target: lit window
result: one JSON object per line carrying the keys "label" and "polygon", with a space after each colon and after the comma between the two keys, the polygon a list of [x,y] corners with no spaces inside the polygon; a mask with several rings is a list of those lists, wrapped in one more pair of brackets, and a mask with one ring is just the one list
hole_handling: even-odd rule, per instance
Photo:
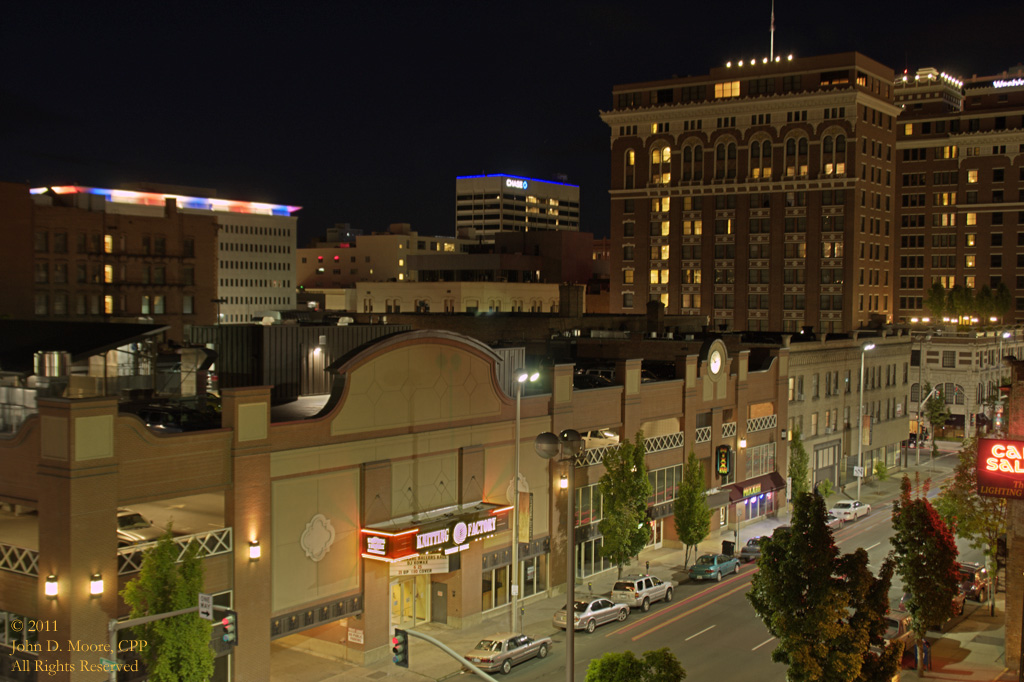
{"label": "lit window", "polygon": [[662,269],[660,272],[660,276],[661,282],[659,283],[665,284],[669,284],[669,269]]}
{"label": "lit window", "polygon": [[905,128],[904,132],[906,136],[910,136],[913,135],[913,125],[912,123],[908,123],[903,127]]}
{"label": "lit window", "polygon": [[969,184],[978,183],[978,169],[969,169],[967,173],[967,181]]}
{"label": "lit window", "polygon": [[623,284],[634,284],[634,270],[623,270]]}
{"label": "lit window", "polygon": [[104,298],[104,313],[108,315],[112,315],[113,313],[114,300],[112,295],[105,295]]}
{"label": "lit window", "polygon": [[404,259],[399,259],[398,263],[399,267],[404,267]]}
{"label": "lit window", "polygon": [[668,236],[670,233],[670,221],[661,221],[661,236]]}
{"label": "lit window", "polygon": [[661,164],[661,149],[653,149],[652,152],[652,164]]}
{"label": "lit window", "polygon": [[669,245],[662,245],[660,248],[660,258],[663,260],[669,260],[670,249]]}
{"label": "lit window", "polygon": [[399,273],[398,275],[398,279],[399,281],[403,281],[404,279],[404,273]]}
{"label": "lit window", "polygon": [[968,212],[966,216],[966,224],[969,226],[973,226],[977,224],[977,213]]}
{"label": "lit window", "polygon": [[739,96],[739,80],[734,80],[715,84],[715,97],[718,98],[735,97]]}
{"label": "lit window", "polygon": [[113,235],[104,235],[104,252],[110,254],[108,253],[113,253]]}
{"label": "lit window", "polygon": [[630,149],[627,153],[627,165],[631,166],[635,165],[635,151]]}
{"label": "lit window", "polygon": [[649,273],[649,282],[652,284],[658,284],[658,270],[651,270]]}
{"label": "lit window", "polygon": [[104,265],[104,283],[113,283],[114,270],[113,265]]}
{"label": "lit window", "polygon": [[975,268],[976,257],[973,255],[967,255],[965,258],[965,267],[970,268]]}
{"label": "lit window", "polygon": [[966,246],[971,247],[976,246],[976,233],[968,233],[965,235],[966,239]]}

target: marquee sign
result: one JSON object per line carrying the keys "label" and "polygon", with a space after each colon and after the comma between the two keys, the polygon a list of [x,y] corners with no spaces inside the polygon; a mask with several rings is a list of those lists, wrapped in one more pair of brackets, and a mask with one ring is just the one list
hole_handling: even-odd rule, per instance
{"label": "marquee sign", "polygon": [[976,464],[979,495],[1017,499],[1024,499],[1024,442],[1001,439],[979,439]]}
{"label": "marquee sign", "polygon": [[467,549],[471,542],[509,529],[510,506],[471,514],[467,514],[454,520],[424,524],[424,526],[393,532],[369,528],[362,529],[362,557],[392,562],[401,561],[427,554],[443,554],[448,555]]}

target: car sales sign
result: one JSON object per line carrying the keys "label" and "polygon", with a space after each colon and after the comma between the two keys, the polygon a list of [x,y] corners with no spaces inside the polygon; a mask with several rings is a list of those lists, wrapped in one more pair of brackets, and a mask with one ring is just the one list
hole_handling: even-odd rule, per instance
{"label": "car sales sign", "polygon": [[1016,441],[1001,439],[978,439],[977,464],[978,495],[1016,499],[1024,499],[1024,441]]}

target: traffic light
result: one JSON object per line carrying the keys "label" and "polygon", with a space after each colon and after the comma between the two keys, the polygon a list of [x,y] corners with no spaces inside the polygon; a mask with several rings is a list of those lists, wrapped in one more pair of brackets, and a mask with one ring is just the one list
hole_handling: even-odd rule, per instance
{"label": "traffic light", "polygon": [[408,640],[408,635],[406,631],[396,628],[392,640],[393,662],[397,665],[403,667],[408,668],[409,659]]}
{"label": "traffic light", "polygon": [[237,613],[228,609],[221,621],[223,629],[222,641],[233,646],[238,646],[237,625]]}

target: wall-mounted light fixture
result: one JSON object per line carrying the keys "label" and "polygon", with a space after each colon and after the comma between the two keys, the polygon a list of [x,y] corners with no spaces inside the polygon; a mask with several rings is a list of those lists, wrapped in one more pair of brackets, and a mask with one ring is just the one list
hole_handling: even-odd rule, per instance
{"label": "wall-mounted light fixture", "polygon": [[250,561],[254,561],[261,558],[261,551],[260,544],[258,540],[254,540],[249,542],[249,557]]}
{"label": "wall-mounted light fixture", "polygon": [[318,355],[325,351],[327,344],[327,335],[319,335],[318,340],[318,345],[313,349],[314,355]]}
{"label": "wall-mounted light fixture", "polygon": [[741,449],[747,447],[747,442],[746,438],[740,438],[739,442],[739,446]]}
{"label": "wall-mounted light fixture", "polygon": [[45,596],[51,599],[57,598],[59,589],[57,575],[51,574],[47,576],[45,583]]}
{"label": "wall-mounted light fixture", "polygon": [[90,594],[93,596],[97,596],[102,595],[104,588],[104,584],[103,579],[100,573],[95,573],[91,576],[90,583]]}
{"label": "wall-mounted light fixture", "polygon": [[567,490],[568,486],[568,479],[567,475],[563,474],[560,476],[559,487],[562,490]]}

